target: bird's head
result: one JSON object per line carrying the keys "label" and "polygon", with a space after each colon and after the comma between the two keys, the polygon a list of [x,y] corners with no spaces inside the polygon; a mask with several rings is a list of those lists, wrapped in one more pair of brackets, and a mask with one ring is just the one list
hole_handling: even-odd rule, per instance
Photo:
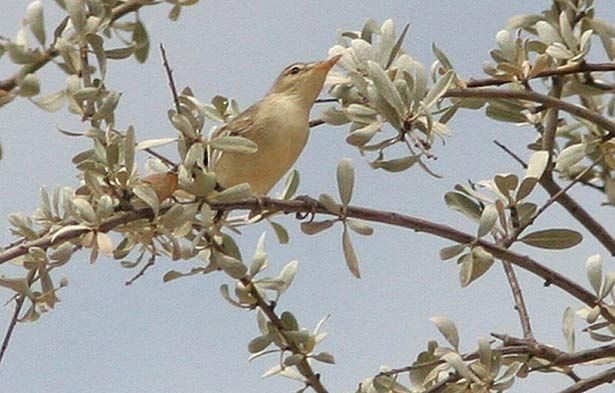
{"label": "bird's head", "polygon": [[294,63],[285,68],[276,80],[268,94],[277,94],[292,95],[299,98],[307,104],[310,105],[315,101],[321,91],[327,75],[329,71],[340,59],[342,55],[337,55],[327,60],[310,63]]}

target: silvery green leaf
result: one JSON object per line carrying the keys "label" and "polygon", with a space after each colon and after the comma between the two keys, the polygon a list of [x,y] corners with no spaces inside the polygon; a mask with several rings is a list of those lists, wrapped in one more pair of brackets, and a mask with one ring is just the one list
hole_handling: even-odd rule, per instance
{"label": "silvery green leaf", "polygon": [[461,281],[462,287],[465,287],[479,278],[483,275],[490,269],[494,262],[494,257],[480,246],[472,247],[472,252],[461,258],[462,270],[466,269],[461,275]]}
{"label": "silvery green leaf", "polygon": [[112,91],[105,97],[103,99],[102,103],[98,109],[92,117],[93,120],[100,120],[105,118],[113,113],[117,106],[121,97],[122,93],[116,91]]}
{"label": "silvery green leaf", "polygon": [[251,140],[244,137],[238,136],[225,136],[213,139],[208,142],[209,146],[215,149],[222,151],[231,153],[252,154],[256,152],[258,148],[257,144]]}
{"label": "silvery green leaf", "polygon": [[373,34],[381,34],[381,30],[380,26],[377,25],[376,21],[371,18],[368,18],[364,24],[364,25],[361,31],[360,37],[364,40],[371,43]]}
{"label": "silvery green leaf", "polygon": [[28,48],[24,45],[20,45],[13,43],[9,43],[5,46],[8,51],[10,57],[13,62],[17,64],[21,64],[25,65],[34,63],[41,59],[41,52],[37,49],[33,50]]}
{"label": "silvery green leaf", "polygon": [[305,355],[304,355],[300,353],[296,354],[293,354],[289,356],[286,357],[283,362],[284,366],[289,367],[296,365],[304,359]]}
{"label": "silvery green leaf", "polygon": [[574,328],[575,312],[571,307],[567,307],[564,313],[563,319],[562,330],[564,337],[565,337],[569,353],[570,352],[574,352],[575,348],[575,333]]}
{"label": "silvery green leaf", "polygon": [[592,17],[587,21],[591,27],[597,34],[611,37],[615,37],[615,26],[610,21],[596,17]]}
{"label": "silvery green leaf", "polygon": [[177,141],[177,138],[162,138],[158,139],[154,139],[143,141],[137,144],[136,146],[136,150],[143,150],[162,146],[167,145],[173,143]]}
{"label": "silvery green leaf", "polygon": [[453,244],[455,245],[445,247],[440,250],[439,255],[442,260],[447,260],[452,258],[460,254],[467,248],[467,244]]}
{"label": "silvery green leaf", "polygon": [[500,30],[496,35],[495,39],[496,43],[499,47],[507,59],[513,59],[515,54],[515,49],[514,38],[509,30]]}
{"label": "silvery green leaf", "polygon": [[544,17],[540,15],[532,14],[520,14],[522,15],[517,15],[510,18],[506,24],[506,28],[515,30],[519,28],[528,28],[533,26]]}
{"label": "silvery green leaf", "polygon": [[69,15],[72,22],[74,28],[77,33],[82,32],[86,25],[86,19],[85,4],[84,0],[64,0],[66,10]]}
{"label": "silvery green leaf", "polygon": [[493,351],[490,344],[489,340],[483,338],[479,338],[478,343],[478,351],[480,362],[488,370],[490,370],[493,356]]}
{"label": "silvery green leaf", "polygon": [[341,212],[340,207],[332,196],[328,194],[324,193],[319,195],[319,203],[323,205],[327,211],[328,211],[333,214],[340,214]]}
{"label": "silvery green leaf", "polygon": [[154,212],[157,217],[158,214],[160,202],[157,195],[153,189],[149,187],[142,185],[138,185],[133,188],[134,194],[140,199],[144,201]]}
{"label": "silvery green leaf", "polygon": [[301,231],[308,235],[313,235],[323,231],[331,227],[338,220],[326,220],[322,221],[301,222],[300,226]]}
{"label": "silvery green leaf", "polygon": [[180,4],[178,3],[176,4],[174,4],[170,11],[168,15],[168,18],[172,21],[177,21],[180,15],[182,8]]}
{"label": "silvery green leaf", "polygon": [[384,68],[388,69],[394,61],[397,56],[400,52],[403,42],[408,31],[410,26],[410,24],[406,24],[399,37],[397,41],[391,50],[388,61],[387,62]]}
{"label": "silvery green leaf", "polygon": [[296,274],[298,266],[298,261],[294,260],[284,266],[278,277],[279,280],[283,283],[282,287],[278,291],[279,295],[283,294],[286,290],[292,283]]}
{"label": "silvery green leaf", "polygon": [[73,206],[76,210],[80,217],[89,222],[92,223],[96,222],[97,220],[96,214],[91,204],[87,200],[80,198],[76,198],[72,200]]}
{"label": "silvery green leaf", "polygon": [[542,151],[534,152],[530,157],[528,161],[528,167],[526,170],[525,178],[531,178],[540,179],[547,165],[549,157],[549,153],[543,150]]}
{"label": "silvery green leaf", "polygon": [[585,143],[580,143],[578,144],[570,145],[560,152],[556,160],[555,170],[559,171],[565,171],[573,165],[579,162],[585,157],[586,145]]}
{"label": "silvery green leaf", "polygon": [[273,221],[269,221],[275,232],[279,243],[282,244],[287,244],[289,241],[289,236],[287,230],[280,224]]}
{"label": "silvery green leaf", "polygon": [[527,117],[520,111],[512,107],[507,108],[501,105],[497,105],[489,104],[485,112],[487,116],[495,120],[499,121],[517,123],[522,123],[527,121]]}
{"label": "silvery green leaf", "polygon": [[139,63],[144,63],[147,58],[149,51],[150,44],[147,32],[143,24],[140,19],[138,19],[134,26],[132,40],[135,44],[135,50],[134,54],[136,59]]}
{"label": "silvery green leaf", "polygon": [[368,100],[373,104],[381,115],[383,117],[397,130],[401,130],[402,128],[401,116],[395,109],[395,108],[388,103],[385,98],[381,96],[376,86],[370,84],[367,89]]}
{"label": "silvery green leaf", "polygon": [[552,25],[545,21],[537,21],[535,25],[538,35],[543,42],[548,45],[561,41],[561,38],[558,32]]}
{"label": "silvery green leaf", "polygon": [[434,105],[446,92],[450,86],[455,77],[455,73],[451,70],[449,70],[444,75],[439,78],[429,91],[423,100],[423,103],[427,109]]}
{"label": "silvery green leaf", "polygon": [[350,271],[356,278],[360,278],[359,263],[356,253],[352,244],[350,236],[346,227],[344,224],[342,239],[343,250],[346,263]]}
{"label": "silvery green leaf", "polygon": [[24,19],[24,24],[28,25],[32,33],[41,45],[44,46],[45,44],[46,38],[44,26],[44,18],[42,5],[40,1],[37,0],[32,2],[28,5]]}
{"label": "silvery green leaf", "polygon": [[99,69],[100,73],[102,79],[104,79],[106,74],[106,55],[104,50],[103,43],[104,43],[103,38],[96,34],[87,34],[86,39],[88,43],[92,49],[97,59],[99,65]]}
{"label": "silvery green leaf", "polygon": [[527,235],[520,239],[519,240],[525,244],[540,248],[557,250],[555,249],[564,249],[573,247],[580,243],[583,239],[582,235],[575,231],[567,229],[549,229],[534,232]]}
{"label": "silvery green leaf", "polygon": [[237,185],[230,187],[224,190],[212,198],[212,201],[221,202],[234,202],[246,199],[252,196],[252,191],[248,183],[242,183]]}
{"label": "silvery green leaf", "polygon": [[366,41],[362,39],[355,39],[351,41],[351,52],[356,62],[363,70],[366,66],[368,61],[375,59],[375,54],[374,49],[371,44]]}
{"label": "silvery green leaf", "polygon": [[5,278],[4,276],[0,276],[0,287],[4,287],[14,291],[20,294],[27,294],[30,298],[32,295],[29,286],[28,281],[24,278]]}
{"label": "silvery green leaf", "polygon": [[237,307],[241,308],[242,306],[241,304],[231,297],[228,285],[224,284],[220,286],[220,291],[224,299],[226,300],[231,304]]}
{"label": "silvery green leaf", "polygon": [[386,102],[394,108],[398,117],[405,113],[405,107],[397,90],[387,74],[378,63],[372,61],[368,61],[368,73],[370,78],[373,82],[379,94],[384,98]]}
{"label": "silvery green leaf", "polygon": [[283,329],[287,331],[298,331],[300,328],[298,323],[295,317],[291,312],[286,311],[281,314],[280,319]]}
{"label": "silvery green leaf", "polygon": [[96,97],[100,91],[100,89],[96,87],[90,86],[92,87],[87,87],[81,88],[77,90],[73,93],[72,94],[73,99],[78,100],[76,101],[90,99]]}
{"label": "silvery green leaf", "polygon": [[571,59],[576,55],[561,43],[557,42],[552,44],[547,48],[546,53],[550,56],[554,58],[564,60]]}
{"label": "silvery green leaf", "polygon": [[494,177],[494,182],[496,186],[498,191],[504,195],[505,197],[509,197],[511,191],[517,188],[518,184],[518,177],[513,174],[499,174]]}
{"label": "silvery green leaf", "polygon": [[446,55],[434,44],[436,43],[432,43],[432,50],[434,54],[438,60],[441,66],[447,71],[451,70],[454,68],[453,67]]}
{"label": "silvery green leaf", "polygon": [[19,83],[19,95],[23,97],[31,97],[40,93],[40,84],[38,78],[35,74],[30,73],[23,77]]}
{"label": "silvery green leaf", "polygon": [[395,45],[395,29],[393,20],[388,19],[383,22],[381,29],[381,34],[380,39],[376,48],[376,59],[379,65],[384,66],[388,63],[392,50]]}
{"label": "silvery green leaf", "polygon": [[133,126],[129,126],[126,132],[124,143],[124,160],[126,171],[129,175],[132,174],[134,166],[135,144],[135,134]]}
{"label": "silvery green leaf", "polygon": [[602,258],[598,253],[589,257],[586,261],[586,273],[589,281],[593,288],[595,293],[599,295],[601,293],[602,281],[603,277],[602,268]]}
{"label": "silvery green leaf", "polygon": [[321,352],[317,354],[310,357],[318,361],[325,363],[331,364],[335,364],[335,360],[333,355],[327,352]]}
{"label": "silvery green leaf", "polygon": [[67,225],[62,227],[52,234],[51,241],[54,242],[58,239],[62,237],[64,235],[68,233],[83,232],[91,230],[91,228],[85,225],[78,224],[74,225]]}
{"label": "silvery green leaf", "polygon": [[350,229],[354,231],[354,232],[364,236],[368,236],[372,235],[374,231],[373,228],[366,223],[362,221],[348,218],[347,220],[346,218],[346,223]]}
{"label": "silvery green leaf", "polygon": [[430,318],[430,321],[435,324],[438,329],[445,339],[452,345],[455,350],[458,350],[459,342],[459,335],[457,329],[455,325],[451,320],[444,316],[436,316]]}
{"label": "silvery green leaf", "polygon": [[610,272],[605,275],[604,285],[602,287],[601,292],[599,297],[600,301],[610,294],[615,284],[615,272]]}
{"label": "silvery green leaf", "polygon": [[375,169],[383,169],[389,172],[400,172],[408,169],[418,162],[420,161],[420,155],[416,155],[412,156],[408,156],[389,160],[378,160],[370,163],[370,166]]}
{"label": "silvery green leaf", "polygon": [[267,265],[267,255],[265,249],[265,242],[266,232],[263,232],[260,237],[258,241],[255,253],[252,259],[252,262],[249,271],[250,276],[254,276],[264,269]]}
{"label": "silvery green leaf", "polygon": [[260,336],[253,339],[252,339],[248,345],[248,351],[251,353],[256,353],[260,352],[265,349],[270,345],[272,341],[270,337],[267,335],[263,335],[265,336]]}
{"label": "silvery green leaf", "polygon": [[379,121],[375,121],[375,122],[351,132],[346,138],[346,142],[354,146],[362,146],[369,142],[373,137],[382,127],[383,123]]}
{"label": "silvery green leaf", "polygon": [[300,179],[299,172],[294,168],[287,177],[285,181],[285,187],[281,198],[285,200],[291,199],[295,194],[298,188]]}
{"label": "silvery green leaf", "polygon": [[127,47],[107,50],[105,52],[105,57],[109,59],[114,59],[114,60],[127,58],[132,55],[135,51],[135,47],[134,44],[131,45]]}
{"label": "silvery green leaf", "polygon": [[53,93],[49,95],[40,97],[33,98],[30,100],[40,108],[48,112],[54,112],[60,109],[64,105],[66,98],[66,93],[63,91],[58,91],[60,92]]}
{"label": "silvery green leaf", "polygon": [[480,238],[484,236],[490,232],[494,225],[498,217],[498,213],[494,205],[486,205],[482,212],[481,216],[479,220],[479,226],[477,232],[477,237]]}
{"label": "silvery green leaf", "polygon": [[350,120],[344,111],[339,109],[334,106],[328,106],[321,112],[321,119],[328,124],[335,125],[342,125],[350,122]]}
{"label": "silvery green leaf", "polygon": [[193,138],[196,137],[196,133],[192,124],[187,117],[182,114],[172,113],[170,117],[171,122],[176,129],[182,134],[189,138]]}
{"label": "silvery green leaf", "polygon": [[515,196],[515,200],[518,202],[522,200],[528,196],[533,190],[538,182],[538,178],[530,177],[525,177],[522,181],[519,187]]}
{"label": "silvery green leaf", "polygon": [[337,168],[337,176],[338,189],[341,201],[344,206],[347,206],[350,202],[352,196],[354,185],[355,175],[354,170],[351,159],[347,158],[341,160]]}
{"label": "silvery green leaf", "polygon": [[246,274],[248,270],[247,266],[237,259],[227,255],[218,252],[214,252],[212,256],[215,262],[219,265],[221,269],[231,277],[235,279],[239,279],[243,278]]}
{"label": "silvery green leaf", "polygon": [[460,212],[472,219],[478,221],[480,218],[482,212],[481,211],[477,204],[464,194],[457,192],[449,192],[445,194],[445,201],[448,207],[453,210]]}
{"label": "silvery green leaf", "polygon": [[574,36],[570,22],[567,15],[566,11],[562,11],[559,16],[559,28],[560,26],[559,32],[560,32],[564,42],[568,48],[572,49],[572,50],[576,49],[577,45],[577,41]]}

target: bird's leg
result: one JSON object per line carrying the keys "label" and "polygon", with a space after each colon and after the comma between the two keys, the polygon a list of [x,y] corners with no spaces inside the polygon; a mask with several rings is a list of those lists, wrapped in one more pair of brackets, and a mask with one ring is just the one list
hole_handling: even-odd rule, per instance
{"label": "bird's leg", "polygon": [[313,221],[318,208],[320,206],[319,201],[315,199],[308,195],[300,195],[296,197],[295,196],[295,200],[301,201],[305,203],[309,207],[309,211],[304,213],[302,212],[296,212],[296,218],[300,220],[306,219],[309,215],[309,222]]}

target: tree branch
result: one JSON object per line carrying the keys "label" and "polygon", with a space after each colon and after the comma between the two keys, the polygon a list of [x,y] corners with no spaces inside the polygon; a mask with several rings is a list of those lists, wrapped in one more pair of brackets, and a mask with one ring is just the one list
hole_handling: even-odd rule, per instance
{"label": "tree branch", "polygon": [[[257,305],[265,314],[274,327],[286,338],[284,335],[285,329],[281,320],[274,311],[274,307],[265,300],[256,287],[248,277],[245,277],[240,280],[244,287],[249,289],[251,295],[256,301]],[[311,366],[305,358],[296,364],[297,370],[305,377],[307,381],[306,383],[318,393],[328,393],[327,389],[322,384],[320,380],[320,376],[314,372]],[[303,354],[299,347],[291,340],[287,340],[288,349],[295,354]]]}
{"label": "tree branch", "polygon": [[602,372],[598,373],[591,377],[583,379],[571,386],[563,390],[559,393],[579,393],[587,391],[602,384],[611,383],[615,380],[615,366]]}
{"label": "tree branch", "polygon": [[[603,317],[611,323],[615,323],[615,316],[611,314],[605,304],[597,299],[591,292],[559,273],[539,263],[528,256],[516,253],[493,243],[481,239],[448,226],[393,212],[353,206],[348,206],[346,210],[346,216],[365,220],[387,224],[433,235],[462,244],[472,244],[480,246],[495,257],[509,262],[531,272],[545,280],[547,285],[553,284],[590,307],[599,306]],[[96,228],[69,230],[58,236],[50,234],[39,239],[19,244],[0,253],[0,264],[26,254],[31,247],[38,247],[45,249],[69,240],[77,238],[94,229],[101,232],[107,232],[119,226],[141,219],[150,219],[154,216],[150,208],[146,208],[131,212],[122,214],[104,221]],[[312,203],[300,200],[280,200],[267,197],[260,197],[234,202],[210,202],[211,208],[217,210],[248,210],[263,209],[288,213],[318,213],[330,215],[335,215],[320,204],[314,206]],[[171,206],[170,205],[160,209],[160,214],[164,214]]]}
{"label": "tree branch", "polygon": [[445,97],[472,98],[480,98],[491,99],[495,98],[508,99],[517,99],[539,103],[549,108],[556,108],[570,114],[587,120],[606,130],[608,134],[605,139],[609,139],[615,137],[615,123],[602,116],[583,107],[570,103],[566,101],[531,91],[515,90],[509,90],[497,88],[482,88],[478,89],[474,88],[456,88],[448,90],[443,96]]}
{"label": "tree branch", "polygon": [[[10,77],[0,81],[0,90],[4,90],[6,92],[10,92],[17,86],[18,82],[23,76],[36,71],[43,67],[59,54],[55,49],[51,48],[43,52],[41,59],[34,63],[23,66],[20,70]],[[111,10],[111,22],[113,22],[127,14],[136,11],[144,6],[149,5],[147,0],[127,0],[127,1]]]}
{"label": "tree branch", "polygon": [[[542,71],[529,79],[529,80],[539,78],[589,72],[604,72],[615,71],[615,63],[584,63],[577,63],[569,64],[555,68]],[[473,88],[491,86],[496,86],[512,82],[511,80],[494,77],[489,78],[479,79],[471,79],[465,82],[468,88]]]}

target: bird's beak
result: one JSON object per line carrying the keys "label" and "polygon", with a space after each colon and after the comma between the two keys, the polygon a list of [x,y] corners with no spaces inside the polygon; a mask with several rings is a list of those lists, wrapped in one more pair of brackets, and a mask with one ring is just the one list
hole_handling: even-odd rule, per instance
{"label": "bird's beak", "polygon": [[327,60],[321,61],[316,63],[314,67],[315,71],[316,70],[327,72],[341,59],[342,55],[336,55]]}

